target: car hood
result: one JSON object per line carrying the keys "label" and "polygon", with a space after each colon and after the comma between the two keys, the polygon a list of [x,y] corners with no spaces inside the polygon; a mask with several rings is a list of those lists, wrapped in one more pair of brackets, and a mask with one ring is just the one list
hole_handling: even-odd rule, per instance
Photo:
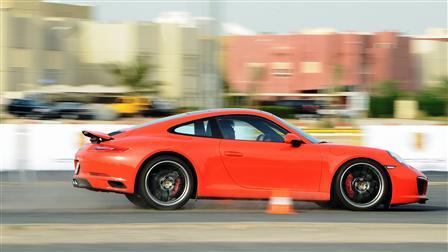
{"label": "car hood", "polygon": [[329,152],[334,155],[361,155],[367,157],[379,155],[387,155],[387,151],[382,149],[369,147],[359,146],[346,145],[327,143],[322,144],[327,147]]}

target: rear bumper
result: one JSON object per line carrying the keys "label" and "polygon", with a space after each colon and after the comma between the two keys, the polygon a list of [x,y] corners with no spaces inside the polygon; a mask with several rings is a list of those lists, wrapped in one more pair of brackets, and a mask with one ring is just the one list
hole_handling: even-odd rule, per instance
{"label": "rear bumper", "polygon": [[133,193],[133,186],[129,185],[128,181],[121,177],[114,176],[113,174],[93,171],[85,166],[83,162],[79,160],[75,160],[75,171],[72,180],[72,185],[77,188],[81,188],[90,190],[95,191],[110,192],[123,193]]}
{"label": "rear bumper", "polygon": [[134,193],[134,183],[137,169],[131,168],[122,164],[128,160],[123,152],[97,151],[91,150],[97,145],[93,144],[86,144],[76,153],[74,163],[74,173],[72,181],[74,187],[87,189],[95,191],[104,191],[122,193]]}
{"label": "rear bumper", "polygon": [[93,189],[93,188],[90,184],[86,179],[78,178],[73,178],[72,181],[72,185],[75,187],[80,188]]}
{"label": "rear bumper", "polygon": [[94,176],[90,175],[88,176],[84,176],[80,175],[75,175],[72,180],[72,185],[77,188],[81,188],[90,190],[95,191],[109,192],[124,193],[131,193],[134,191],[129,189],[121,178],[117,178],[108,176]]}

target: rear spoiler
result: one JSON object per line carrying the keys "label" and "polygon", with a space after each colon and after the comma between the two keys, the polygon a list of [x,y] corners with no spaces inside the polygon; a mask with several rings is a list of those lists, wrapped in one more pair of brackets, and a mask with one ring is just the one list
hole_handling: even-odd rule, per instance
{"label": "rear spoiler", "polygon": [[100,143],[106,141],[112,140],[113,138],[107,134],[103,133],[100,132],[83,130],[82,133],[85,136],[90,138],[90,142],[95,144]]}

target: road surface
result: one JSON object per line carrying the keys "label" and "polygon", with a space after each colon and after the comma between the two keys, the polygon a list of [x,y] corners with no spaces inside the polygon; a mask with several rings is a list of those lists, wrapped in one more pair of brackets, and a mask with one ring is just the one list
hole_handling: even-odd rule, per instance
{"label": "road surface", "polygon": [[21,173],[11,172],[2,173],[1,194],[2,251],[227,251],[231,250],[254,251],[282,251],[301,250],[325,251],[384,250],[429,251],[447,251],[448,228],[447,173],[428,173],[431,181],[429,192],[429,200],[426,205],[415,204],[395,207],[391,209],[368,212],[356,212],[345,210],[323,209],[310,202],[294,202],[296,215],[270,215],[265,213],[267,201],[199,200],[189,202],[185,209],[177,211],[161,211],[137,209],[121,194],[93,192],[71,187],[71,172],[34,172]]}

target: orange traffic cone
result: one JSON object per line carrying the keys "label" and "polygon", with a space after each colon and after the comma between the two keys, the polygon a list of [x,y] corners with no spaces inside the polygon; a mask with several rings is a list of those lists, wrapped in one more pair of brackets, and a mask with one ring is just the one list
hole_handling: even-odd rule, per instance
{"label": "orange traffic cone", "polygon": [[288,191],[274,191],[268,203],[268,206],[267,213],[272,214],[294,214],[293,202],[290,196],[289,195]]}

